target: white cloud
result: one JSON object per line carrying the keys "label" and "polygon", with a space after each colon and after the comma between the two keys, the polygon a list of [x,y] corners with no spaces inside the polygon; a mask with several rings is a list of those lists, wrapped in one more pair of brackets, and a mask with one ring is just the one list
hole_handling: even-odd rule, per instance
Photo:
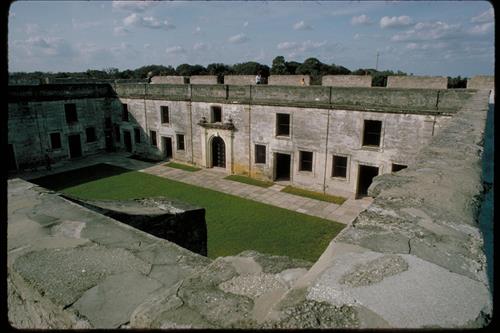
{"label": "white cloud", "polygon": [[401,33],[399,33],[391,37],[391,41],[397,42],[410,41],[423,41],[445,39],[451,39],[464,36],[460,24],[450,25],[444,22],[438,21],[434,22],[419,22],[411,29]]}
{"label": "white cloud", "polygon": [[246,21],[243,23],[243,27],[247,27],[249,23],[250,22]]}
{"label": "white cloud", "polygon": [[386,16],[380,19],[380,27],[383,28],[396,28],[403,27],[407,26],[411,24],[411,18],[408,16],[401,16],[395,17],[397,16],[390,17]]}
{"label": "white cloud", "polygon": [[134,12],[142,12],[149,8],[150,8],[158,3],[157,1],[112,1],[112,7],[113,9],[117,9],[126,10]]}
{"label": "white cloud", "polygon": [[494,23],[492,22],[487,22],[489,23],[485,23],[477,25],[476,25],[469,30],[470,33],[476,35],[480,35],[485,34],[493,30]]}
{"label": "white cloud", "polygon": [[180,46],[174,46],[172,47],[166,48],[165,52],[168,54],[175,54],[184,53],[186,52],[185,49]]}
{"label": "white cloud", "polygon": [[196,30],[192,33],[195,34],[200,34],[201,33],[201,29],[198,25],[195,29]]}
{"label": "white cloud", "polygon": [[117,36],[124,36],[130,33],[130,30],[129,30],[122,26],[118,26],[113,28],[113,34]]}
{"label": "white cloud", "polygon": [[312,30],[312,26],[306,23],[302,20],[294,24],[293,27],[294,30]]}
{"label": "white cloud", "polygon": [[242,34],[239,34],[229,37],[228,40],[229,43],[243,43],[249,40],[249,39],[246,35],[241,33]]}
{"label": "white cloud", "polygon": [[363,14],[361,15],[352,17],[351,21],[351,25],[355,26],[356,25],[368,25],[373,23],[369,17],[367,15]]}
{"label": "white cloud", "polygon": [[314,42],[310,40],[305,40],[307,41],[299,42],[287,42],[289,41],[279,43],[276,47],[280,50],[288,50],[295,54],[299,52],[307,52],[307,51],[319,49],[327,45],[327,41],[318,42]]}
{"label": "white cloud", "polygon": [[492,22],[494,19],[494,12],[493,8],[490,8],[490,9],[476,16],[471,18],[471,22],[474,23],[481,23]]}
{"label": "white cloud", "polygon": [[296,48],[298,44],[297,42],[282,42],[277,45],[277,48],[281,50],[288,50]]}
{"label": "white cloud", "polygon": [[198,51],[199,50],[207,50],[209,47],[210,46],[206,43],[200,42],[193,44],[193,49]]}
{"label": "white cloud", "polygon": [[59,37],[45,36],[36,36],[28,38],[27,40],[15,40],[12,45],[20,47],[24,50],[26,55],[31,56],[53,56],[72,57],[75,53],[75,49],[64,39]]}
{"label": "white cloud", "polygon": [[84,22],[76,20],[78,19],[72,18],[72,25],[74,29],[81,30],[96,27],[100,26],[104,23],[103,22],[95,21],[90,21]]}
{"label": "white cloud", "polygon": [[359,33],[356,33],[353,37],[354,40],[357,40],[361,37]]}
{"label": "white cloud", "polygon": [[25,33],[29,35],[38,34],[42,32],[42,30],[38,24],[34,23],[27,23],[25,26]]}
{"label": "white cloud", "polygon": [[156,18],[152,16],[142,16],[136,13],[133,13],[123,19],[124,26],[141,26],[146,28],[159,29],[170,30],[175,28],[176,26],[166,20],[161,21]]}
{"label": "white cloud", "polygon": [[149,43],[145,43],[143,46],[144,49],[150,49],[151,48],[151,44]]}

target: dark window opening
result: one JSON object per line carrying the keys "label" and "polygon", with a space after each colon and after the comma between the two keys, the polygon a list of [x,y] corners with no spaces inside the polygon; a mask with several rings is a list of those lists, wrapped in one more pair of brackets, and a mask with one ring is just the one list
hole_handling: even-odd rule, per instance
{"label": "dark window opening", "polygon": [[312,171],[313,159],[313,152],[299,151],[299,171]]}
{"label": "dark window opening", "polygon": [[127,104],[122,104],[122,121],[128,122],[129,121],[129,117],[128,106]]}
{"label": "dark window opening", "polygon": [[276,135],[279,136],[289,136],[290,134],[290,115],[288,114],[283,114],[277,113],[276,116]]}
{"label": "dark window opening", "polygon": [[255,145],[255,163],[260,163],[265,164],[266,162],[266,146],[264,145]]}
{"label": "dark window opening", "polygon": [[381,131],[382,123],[381,121],[371,120],[365,120],[364,122],[363,145],[364,146],[380,146]]}
{"label": "dark window opening", "polygon": [[157,142],[156,131],[150,131],[150,135],[151,143],[152,146],[157,146]]}
{"label": "dark window opening", "polygon": [[333,159],[332,177],[337,177],[346,178],[347,172],[347,157],[341,156],[335,156],[334,154]]}
{"label": "dark window opening", "polygon": [[111,117],[106,117],[105,120],[105,128],[109,129],[110,128],[112,127]]}
{"label": "dark window opening", "polygon": [[66,121],[68,124],[73,123],[78,121],[76,106],[77,105],[72,103],[70,104],[65,104],[65,113]]}
{"label": "dark window opening", "polygon": [[62,147],[61,142],[61,138],[60,133],[51,133],[50,135],[51,145],[52,149],[59,149]]}
{"label": "dark window opening", "polygon": [[177,134],[177,150],[183,150],[185,149],[184,140],[184,135],[180,134]]}
{"label": "dark window opening", "polygon": [[96,139],[95,128],[93,127],[88,127],[90,128],[86,128],[86,133],[87,143],[94,142],[98,139]]}
{"label": "dark window opening", "polygon": [[171,122],[170,121],[169,118],[169,110],[168,106],[161,106],[161,122],[162,124]]}
{"label": "dark window opening", "polygon": [[394,164],[393,162],[392,167],[392,172],[396,172],[401,170],[407,168],[407,165],[398,164]]}
{"label": "dark window opening", "polygon": [[138,128],[134,128],[134,135],[135,143],[140,143],[141,141],[141,136],[140,129]]}
{"label": "dark window opening", "polygon": [[211,122],[214,123],[218,122],[222,122],[222,111],[220,106],[212,106],[211,109]]}

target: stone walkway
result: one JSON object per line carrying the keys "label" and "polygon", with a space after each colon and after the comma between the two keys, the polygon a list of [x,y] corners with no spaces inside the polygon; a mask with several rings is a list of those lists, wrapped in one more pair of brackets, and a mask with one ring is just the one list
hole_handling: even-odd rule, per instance
{"label": "stone walkway", "polygon": [[370,205],[373,199],[368,197],[360,199],[348,199],[341,205],[321,201],[281,192],[284,186],[276,184],[268,188],[264,188],[224,179],[228,175],[224,170],[214,169],[204,169],[194,172],[190,172],[164,166],[165,161],[155,164],[127,158],[130,154],[126,153],[112,153],[95,155],[71,161],[64,161],[54,165],[51,171],[46,171],[45,168],[16,175],[26,180],[92,165],[98,163],[107,163],[189,184],[222,192],[263,203],[330,220],[345,224],[349,224],[364,210]]}

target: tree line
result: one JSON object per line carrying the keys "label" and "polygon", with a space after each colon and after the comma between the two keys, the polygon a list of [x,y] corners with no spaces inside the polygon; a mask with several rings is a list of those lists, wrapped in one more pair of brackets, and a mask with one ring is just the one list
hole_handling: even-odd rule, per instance
{"label": "tree line", "polygon": [[[409,75],[404,72],[387,70],[381,71],[371,68],[360,68],[352,71],[343,66],[332,64],[326,64],[313,57],[307,59],[302,63],[294,61],[286,61],[283,56],[278,56],[273,59],[271,68],[267,65],[252,61],[229,65],[221,63],[211,63],[205,67],[201,65],[182,64],[176,67],[160,65],[151,65],[143,66],[133,70],[129,69],[121,71],[116,68],[105,68],[100,70],[90,69],[84,72],[60,72],[56,73],[39,71],[33,72],[19,72],[9,73],[9,78],[13,80],[41,80],[48,78],[97,79],[112,80],[129,79],[145,79],[149,76],[166,75],[192,76],[197,75],[214,75],[218,77],[218,81],[222,84],[224,75],[260,75],[265,78],[271,75],[310,75],[312,85],[321,85],[322,75],[372,75],[372,86],[386,86],[388,76],[399,75]],[[467,78],[457,77],[448,77],[448,88],[466,88]]]}

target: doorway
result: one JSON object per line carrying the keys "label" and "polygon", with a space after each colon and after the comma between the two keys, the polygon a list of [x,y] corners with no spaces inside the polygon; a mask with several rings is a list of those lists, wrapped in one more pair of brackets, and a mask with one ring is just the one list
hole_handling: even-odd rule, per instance
{"label": "doorway", "polygon": [[69,135],[68,138],[69,150],[70,154],[70,158],[74,158],[81,157],[82,155],[81,143],[79,134],[75,134],[73,135]]}
{"label": "doorway", "polygon": [[17,170],[17,166],[13,144],[8,144],[9,148],[8,146],[8,163],[9,167],[8,171],[13,171]]}
{"label": "doorway", "polygon": [[127,152],[132,152],[132,146],[131,135],[130,131],[126,130],[124,131],[123,132],[124,140],[124,144]]}
{"label": "doorway", "polygon": [[368,194],[368,189],[372,182],[373,178],[379,174],[379,169],[380,168],[371,166],[363,165],[359,165],[358,180],[358,189],[357,187],[356,197],[360,197],[367,196]]}
{"label": "doorway", "polygon": [[222,138],[218,137],[214,137],[212,140],[211,146],[212,150],[212,167],[218,167],[225,168],[225,144]]}
{"label": "doorway", "polygon": [[275,180],[280,181],[288,181],[290,180],[291,158],[291,154],[275,153],[275,162],[276,160],[275,169]]}
{"label": "doorway", "polygon": [[162,137],[162,143],[164,155],[165,160],[166,159],[170,159],[173,157],[172,138],[170,137]]}

